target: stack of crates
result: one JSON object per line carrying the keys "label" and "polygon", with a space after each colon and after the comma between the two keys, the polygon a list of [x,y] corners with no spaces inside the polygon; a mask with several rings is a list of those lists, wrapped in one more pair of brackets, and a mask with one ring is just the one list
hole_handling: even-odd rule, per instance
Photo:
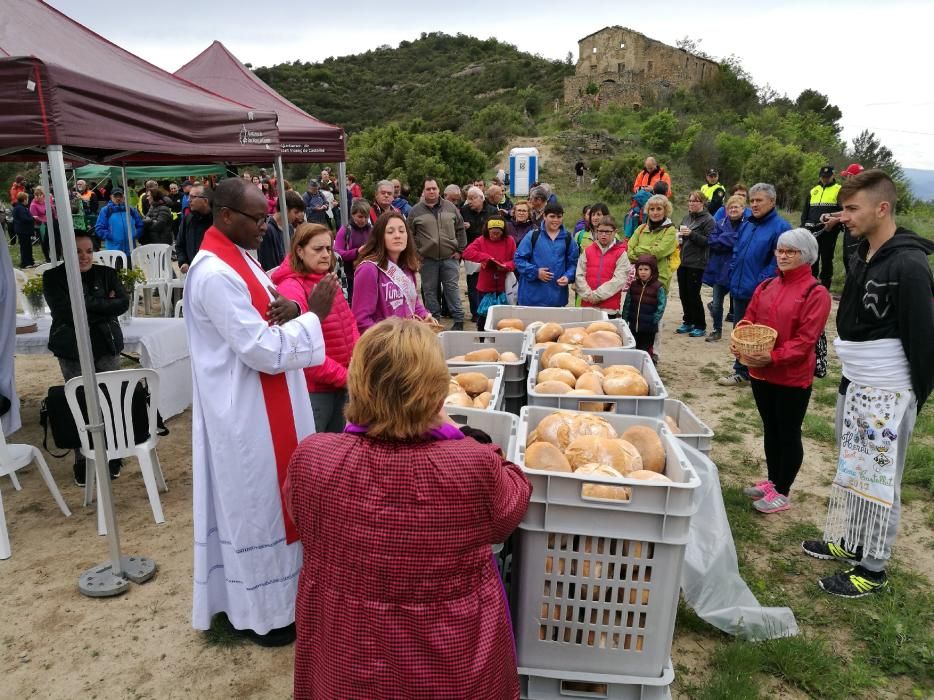
{"label": "stack of crates", "polygon": [[[519,332],[445,331],[438,335],[444,356],[452,372],[478,365],[500,364],[504,367],[503,384],[504,409],[516,415],[526,401],[527,357],[527,336]],[[470,363],[462,361],[451,362],[451,358],[466,355],[470,351],[494,348],[501,353],[509,351],[514,353],[518,359],[510,362],[488,362]]]}
{"label": "stack of crates", "polygon": [[[659,699],[669,697],[673,675],[670,653],[680,588],[681,570],[692,518],[698,510],[700,479],[676,437],[661,418],[600,413],[620,434],[635,424],[652,428],[659,436],[666,453],[665,473],[670,482],[651,482],[525,469],[534,489],[528,510],[515,535],[511,601],[522,697],[537,700],[580,697]],[[528,435],[554,408],[528,406],[520,412],[515,459],[523,468]],[[624,484],[627,489],[625,500],[597,499],[583,493],[584,484]]]}
{"label": "stack of crates", "polygon": [[701,421],[686,404],[680,401],[668,399],[664,403],[665,415],[675,422],[681,432],[675,434],[676,438],[706,455],[711,452],[714,431]]}

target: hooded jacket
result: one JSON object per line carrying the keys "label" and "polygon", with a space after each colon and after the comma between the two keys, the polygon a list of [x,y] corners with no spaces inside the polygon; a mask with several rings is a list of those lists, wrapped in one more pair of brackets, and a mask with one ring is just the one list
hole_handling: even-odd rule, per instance
{"label": "hooded jacket", "polygon": [[[663,315],[667,300],[666,291],[659,278],[657,262],[653,255],[644,254],[638,257],[634,264],[636,268],[636,276],[631,285],[623,305],[622,314],[633,333],[654,333],[658,331],[658,326]],[[638,265],[648,265],[653,272],[647,283],[638,277]]]}
{"label": "hooded jacket", "polygon": [[[126,203],[118,205],[110,201],[99,213],[95,228],[98,236],[102,239],[105,249],[112,250],[121,250],[130,258],[129,242],[127,238],[126,221],[126,215],[127,207]],[[132,236],[134,240],[138,239],[143,229],[143,220],[136,208],[130,207],[129,211],[133,229]]]}
{"label": "hooded jacket", "polygon": [[709,251],[709,236],[715,232],[715,224],[712,217],[705,209],[698,213],[686,215],[682,221],[682,225],[691,228],[691,233],[683,238],[681,250],[681,267],[705,270],[708,261]]}
{"label": "hooded jacket", "polygon": [[[307,367],[304,371],[309,392],[316,393],[333,392],[345,387],[347,371],[354,346],[359,338],[356,320],[343,294],[335,294],[331,312],[322,320],[321,326],[325,344],[325,362],[319,366]],[[302,313],[308,312],[307,298],[316,285],[325,275],[316,273],[302,273],[292,270],[290,259],[286,258],[278,267],[271,271],[270,278],[281,295],[297,303]]]}
{"label": "hooded jacket", "polygon": [[[868,241],[860,241],[855,255],[851,258],[849,274],[846,279],[836,318],[838,336],[843,340],[858,342],[894,338],[900,340],[908,360],[913,390],[916,396],[919,410],[929,395],[934,381],[934,283],[927,258],[934,253],[934,243],[901,226],[892,238],[881,246],[867,263]],[[844,391],[848,383],[845,377],[840,391]]]}
{"label": "hooded jacket", "polygon": [[[518,295],[518,304],[525,306],[552,307],[563,307],[568,304],[569,296],[568,291],[575,281],[579,250],[573,240],[572,234],[562,226],[554,240],[542,229],[538,235],[533,232],[523,238],[516,251],[514,259],[519,286]],[[552,281],[542,282],[538,276],[539,268],[547,268],[553,275]],[[568,285],[562,287],[557,284],[557,280],[563,276],[567,277]]]}
{"label": "hooded jacket", "polygon": [[631,238],[628,245],[628,255],[631,262],[635,263],[641,255],[648,254],[655,257],[660,281],[667,291],[673,272],[671,265],[671,259],[678,245],[677,238],[677,229],[667,217],[658,227],[653,229],[649,221],[639,226]]}
{"label": "hooded jacket", "polygon": [[739,231],[733,253],[730,270],[730,293],[735,298],[750,300],[756,288],[762,281],[776,275],[777,269],[774,253],[779,235],[791,229],[790,224],[779,215],[777,209],[773,208],[761,218],[751,217],[744,221]]}
{"label": "hooded jacket", "polygon": [[744,223],[742,219],[734,222],[725,216],[721,221],[717,222],[715,230],[708,239],[709,253],[708,262],[702,279],[703,283],[711,286],[716,285],[730,287],[730,269],[734,247],[740,227]]}

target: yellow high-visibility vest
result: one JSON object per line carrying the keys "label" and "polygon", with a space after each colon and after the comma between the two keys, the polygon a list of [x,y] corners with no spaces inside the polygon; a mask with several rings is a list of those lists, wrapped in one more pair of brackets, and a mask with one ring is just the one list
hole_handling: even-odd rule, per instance
{"label": "yellow high-visibility vest", "polygon": [[833,205],[837,204],[838,194],[841,188],[840,184],[836,182],[826,187],[820,184],[813,187],[810,192],[810,197],[809,204],[812,206],[827,205]]}
{"label": "yellow high-visibility vest", "polygon": [[712,200],[717,190],[724,190],[725,195],[725,187],[719,182],[712,185],[708,184],[701,186],[700,190],[704,195],[708,203]]}

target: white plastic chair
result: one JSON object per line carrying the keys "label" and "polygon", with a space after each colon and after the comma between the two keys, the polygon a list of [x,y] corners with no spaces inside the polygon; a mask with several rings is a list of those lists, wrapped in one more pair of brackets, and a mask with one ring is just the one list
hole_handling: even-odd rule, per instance
{"label": "white plastic chair", "polygon": [[33,270],[36,275],[41,277],[44,272],[55,267],[64,261],[60,261],[57,263],[52,263],[50,262],[41,264],[35,267]]}
{"label": "white plastic chair", "polygon": [[[35,460],[37,464],[41,475],[62,513],[67,517],[71,514],[59,491],[46,462],[40,451],[34,446],[23,444],[8,444],[2,430],[0,430],[0,476],[9,475],[15,490],[22,490],[15,471],[29,465]],[[11,555],[11,551],[2,500],[0,496],[0,559],[8,559]]]}
{"label": "white plastic chair", "polygon": [[19,307],[24,313],[28,311],[27,301],[23,292],[23,287],[29,278],[21,269],[13,268],[17,297],[17,303]]}
{"label": "white plastic chair", "polygon": [[[120,250],[101,250],[93,254],[93,260],[95,263],[105,265],[114,269],[127,269],[127,258],[125,253]],[[119,267],[117,264],[118,260],[120,263]]]}
{"label": "white plastic chair", "polygon": [[[168,309],[170,304],[175,297],[175,291],[179,290],[179,303],[184,292],[184,288],[187,275],[180,272],[176,266],[172,265],[170,258],[169,267],[172,275],[168,283],[168,295],[165,304],[165,308]],[[178,315],[176,302],[176,317],[180,316]]]}
{"label": "white plastic chair", "polygon": [[174,310],[174,318],[183,318],[183,300],[180,299],[175,305]]}
{"label": "white plastic chair", "polygon": [[146,244],[133,249],[131,256],[133,267],[141,270],[145,277],[145,282],[135,284],[133,299],[131,305],[131,315],[135,315],[138,304],[141,299],[145,302],[144,307],[146,314],[151,313],[151,306],[152,290],[159,292],[163,316],[167,316],[169,311],[169,302],[166,301],[168,294],[169,283],[172,277],[171,266],[171,246],[167,244]]}
{"label": "white plastic chair", "polygon": [[[130,369],[98,373],[98,396],[104,421],[106,454],[108,461],[120,458],[134,457],[138,460],[156,524],[165,522],[158,491],[168,491],[155,448],[159,441],[156,425],[156,417],[159,400],[159,376],[154,369]],[[75,377],[65,384],[66,399],[78,429],[81,445],[81,452],[87,461],[85,495],[85,506],[93,502],[95,492],[100,503],[99,485],[95,491],[96,484],[94,460],[95,454],[90,442],[77,392],[83,381],[81,377]],[[135,444],[132,414],[132,401],[136,388],[143,380],[148,384],[150,399],[147,417],[150,437],[144,442]],[[102,511],[98,507],[98,529],[100,534],[106,534]]]}

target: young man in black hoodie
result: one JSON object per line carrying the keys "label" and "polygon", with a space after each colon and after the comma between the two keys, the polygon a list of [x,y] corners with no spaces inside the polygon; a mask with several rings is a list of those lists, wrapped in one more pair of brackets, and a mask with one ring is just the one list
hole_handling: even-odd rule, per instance
{"label": "young man in black hoodie", "polygon": [[934,243],[896,225],[894,217],[896,194],[894,183],[882,170],[869,170],[846,180],[837,197],[843,209],[839,219],[860,242],[852,259],[836,317],[838,337],[834,344],[843,365],[841,387],[837,402],[836,433],[840,449],[837,473],[832,488],[824,539],[803,542],[804,552],[819,559],[836,559],[854,564],[853,568],[818,581],[823,590],[838,596],[856,599],[887,586],[885,568],[897,535],[900,515],[900,489],[908,446],[917,415],[934,385],[934,283],[927,259],[934,251]]}

